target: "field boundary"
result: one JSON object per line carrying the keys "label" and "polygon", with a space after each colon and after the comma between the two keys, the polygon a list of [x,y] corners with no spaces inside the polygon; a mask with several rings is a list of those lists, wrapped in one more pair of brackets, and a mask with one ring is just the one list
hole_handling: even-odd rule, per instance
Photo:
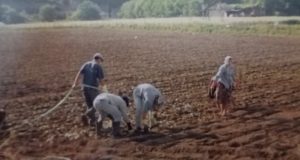
{"label": "field boundary", "polygon": [[[275,35],[296,36],[300,36],[300,17],[240,17],[218,18],[202,18],[192,17],[190,18],[184,17],[180,18],[158,18],[136,19],[115,19],[111,20],[91,21],[64,21],[49,23],[36,23],[13,25],[1,25],[0,30],[13,29],[36,29],[59,28],[101,28],[124,29],[159,31],[189,32],[196,33],[218,33],[241,34],[252,34]],[[293,22],[290,24],[288,23]]]}

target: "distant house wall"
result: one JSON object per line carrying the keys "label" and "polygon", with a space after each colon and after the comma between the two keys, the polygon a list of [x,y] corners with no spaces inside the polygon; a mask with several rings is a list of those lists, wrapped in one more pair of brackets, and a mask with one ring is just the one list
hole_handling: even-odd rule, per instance
{"label": "distant house wall", "polygon": [[249,7],[241,9],[235,9],[232,7],[224,3],[217,3],[209,8],[208,11],[207,16],[214,17],[241,17],[248,16],[246,17],[253,16],[265,16],[266,14],[265,9],[261,7],[257,6]]}
{"label": "distant house wall", "polygon": [[210,10],[209,13],[209,17],[222,17],[226,16],[226,11],[224,10],[220,11],[222,10]]}
{"label": "distant house wall", "polygon": [[208,12],[208,16],[213,17],[222,17],[226,16],[226,12],[231,9],[230,6],[224,3],[218,3],[215,5],[210,8],[209,8]]}
{"label": "distant house wall", "polygon": [[265,16],[266,14],[266,13],[265,9],[258,6],[254,6],[256,7],[251,8],[249,14],[250,12],[249,16]]}
{"label": "distant house wall", "polygon": [[242,10],[245,14],[245,16],[264,16],[266,15],[265,12],[264,8],[259,7],[257,6],[253,6],[255,7],[251,7],[243,9]]}
{"label": "distant house wall", "polygon": [[245,13],[241,10],[228,10],[227,12],[226,10],[225,17],[240,17],[245,16]]}

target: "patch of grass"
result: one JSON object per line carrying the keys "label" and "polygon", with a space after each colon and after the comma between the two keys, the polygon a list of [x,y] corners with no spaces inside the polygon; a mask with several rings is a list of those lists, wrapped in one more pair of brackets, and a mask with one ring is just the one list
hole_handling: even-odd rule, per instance
{"label": "patch of grass", "polygon": [[285,20],[280,22],[281,24],[292,25],[300,25],[300,20],[292,19],[288,20]]}
{"label": "patch of grass", "polygon": [[300,23],[300,18],[298,17],[285,18],[281,17],[260,17],[258,18],[209,18],[160,18],[138,19],[128,20],[124,19],[118,20],[94,21],[83,22],[79,21],[71,22],[61,21],[63,22],[47,23],[26,24],[20,25],[3,25],[0,29],[31,29],[54,28],[76,28],[80,27],[83,28],[87,27],[98,28],[131,29],[136,30],[161,31],[187,32],[198,33],[211,33],[242,34],[247,35],[251,34],[258,35],[269,35],[300,36],[300,24],[298,24],[298,20]]}

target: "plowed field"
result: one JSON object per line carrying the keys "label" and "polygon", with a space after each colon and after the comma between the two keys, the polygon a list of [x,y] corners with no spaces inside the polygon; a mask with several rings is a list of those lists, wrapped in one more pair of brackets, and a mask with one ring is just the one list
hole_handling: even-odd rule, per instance
{"label": "plowed field", "polygon": [[[4,108],[8,115],[7,120],[10,129],[1,132],[0,143],[0,159],[52,159],[48,156],[61,156],[77,160],[120,159],[247,159],[292,159],[296,160],[300,159],[300,38],[292,37],[244,36],[142,31],[88,28],[63,28],[49,29],[25,29],[5,30],[0,32],[0,108]],[[97,137],[94,130],[81,124],[80,116],[84,109],[84,102],[79,87],[74,91],[69,99],[57,110],[48,116],[34,122],[33,126],[21,125],[23,120],[35,118],[45,112],[62,99],[72,85],[75,75],[82,64],[90,59],[95,52],[102,52],[105,58],[103,65],[105,69],[109,92],[116,93],[120,90],[125,90],[131,93],[132,87],[144,82],[151,83],[160,88],[167,100],[165,107],[159,114],[160,126],[148,135],[113,139],[108,135]],[[232,56],[237,69],[239,84],[234,92],[235,104],[231,106],[230,114],[226,117],[220,117],[217,109],[212,101],[207,98],[207,87],[209,79],[217,70],[226,55]],[[133,112],[133,107],[129,109]]]}

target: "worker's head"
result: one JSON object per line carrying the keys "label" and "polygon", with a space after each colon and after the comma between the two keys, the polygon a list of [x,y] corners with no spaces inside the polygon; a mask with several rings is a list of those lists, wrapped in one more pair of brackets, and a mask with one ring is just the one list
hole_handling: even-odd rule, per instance
{"label": "worker's head", "polygon": [[230,56],[226,56],[224,61],[224,65],[225,64],[229,65],[232,64],[232,57]]}
{"label": "worker's head", "polygon": [[103,62],[104,60],[104,59],[101,53],[95,53],[94,57],[93,57],[96,62],[99,63]]}
{"label": "worker's head", "polygon": [[165,100],[164,100],[163,96],[156,96],[154,102],[153,109],[154,111],[158,111],[159,107],[160,109],[164,103]]}
{"label": "worker's head", "polygon": [[123,96],[120,97],[125,101],[127,107],[129,107],[129,100],[128,96],[123,95]]}
{"label": "worker's head", "polygon": [[125,102],[127,107],[129,107],[129,100],[130,102],[128,95],[127,97],[127,93],[125,91],[121,91],[121,89],[118,94]]}

